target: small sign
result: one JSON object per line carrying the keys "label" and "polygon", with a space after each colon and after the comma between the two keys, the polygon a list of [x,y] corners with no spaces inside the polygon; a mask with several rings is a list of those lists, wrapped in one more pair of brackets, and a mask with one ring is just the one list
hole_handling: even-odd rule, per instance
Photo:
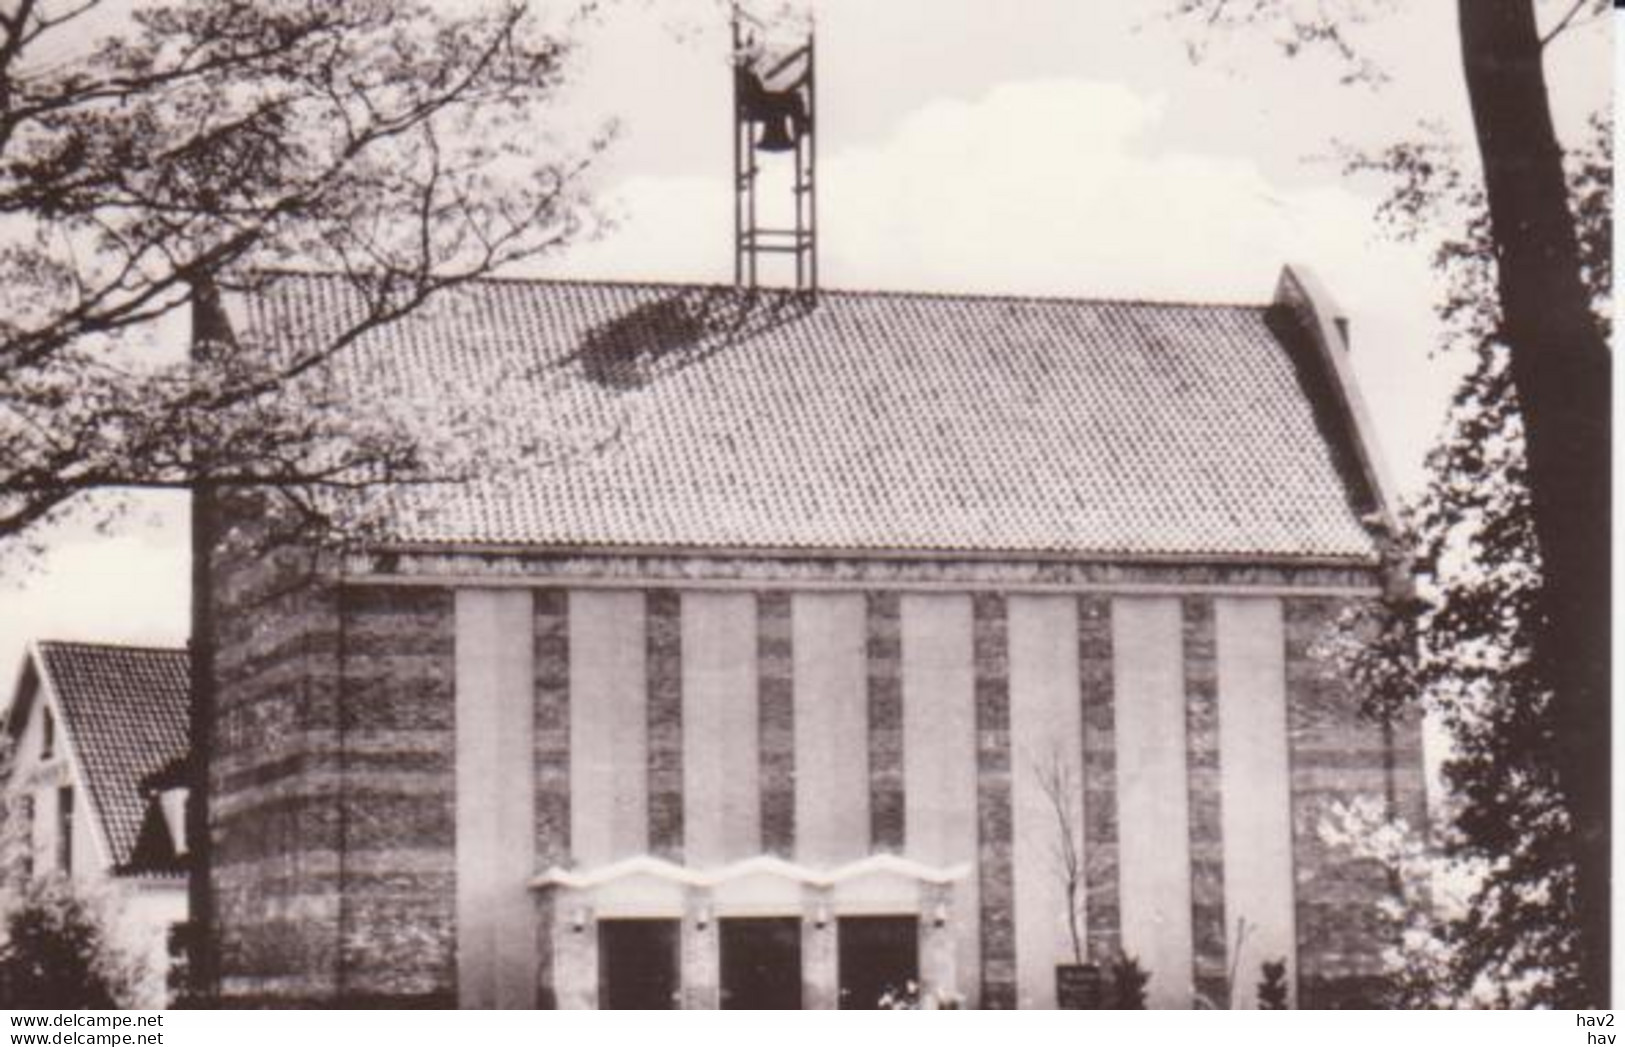
{"label": "small sign", "polygon": [[1096,965],[1065,964],[1056,966],[1057,1004],[1060,1009],[1101,1009],[1103,1005],[1103,984],[1100,968]]}

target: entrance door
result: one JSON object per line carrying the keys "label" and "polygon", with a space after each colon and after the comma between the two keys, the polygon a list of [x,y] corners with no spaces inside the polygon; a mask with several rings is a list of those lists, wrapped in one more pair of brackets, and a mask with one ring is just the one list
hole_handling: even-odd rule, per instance
{"label": "entrance door", "polygon": [[889,993],[897,995],[905,992],[910,982],[918,984],[918,919],[912,916],[898,917],[843,917],[838,920],[839,1004],[840,1009],[879,1009],[881,997]]}
{"label": "entrance door", "polygon": [[676,1009],[679,990],[679,923],[674,920],[638,919],[599,920],[599,1008],[604,1009]]}
{"label": "entrance door", "polygon": [[802,1005],[801,923],[798,918],[730,918],[719,921],[720,942],[721,1008],[726,1009],[799,1009]]}

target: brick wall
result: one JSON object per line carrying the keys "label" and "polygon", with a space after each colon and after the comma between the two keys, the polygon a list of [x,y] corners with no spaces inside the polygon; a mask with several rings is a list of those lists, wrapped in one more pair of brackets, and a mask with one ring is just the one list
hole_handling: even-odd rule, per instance
{"label": "brick wall", "polygon": [[1016,988],[1012,846],[1010,702],[1008,610],[1004,596],[983,593],[973,598],[973,654],[977,748],[978,863],[981,949],[981,1007],[985,1009],[1013,1009],[1016,1005]]}
{"label": "brick wall", "polygon": [[1209,597],[1186,597],[1182,602],[1182,641],[1186,703],[1186,755],[1189,802],[1193,956],[1193,979],[1196,992],[1215,1006],[1225,1006],[1229,998],[1228,973],[1228,933],[1230,929],[1224,906],[1224,869],[1221,807],[1224,801],[1220,786],[1218,705],[1214,605]]}
{"label": "brick wall", "polygon": [[342,601],[342,733],[340,740],[343,860],[340,883],[340,918],[343,946],[336,982],[339,999],[449,1001],[455,999],[454,844],[454,617],[451,591],[442,589],[362,588],[346,590]]}
{"label": "brick wall", "polygon": [[570,826],[569,779],[570,774],[569,599],[565,589],[537,590],[534,601],[536,695],[534,737],[536,772],[536,842],[539,869],[567,863],[570,853]]}
{"label": "brick wall", "polygon": [[1116,780],[1116,753],[1110,599],[1102,596],[1080,597],[1078,612],[1084,794],[1085,912],[1088,961],[1102,965],[1111,963],[1121,952],[1121,939]]}
{"label": "brick wall", "polygon": [[1298,963],[1299,1006],[1306,1008],[1372,1006],[1384,936],[1376,906],[1392,889],[1382,868],[1327,846],[1320,838],[1319,827],[1334,804],[1362,797],[1392,801],[1398,813],[1420,814],[1424,806],[1419,724],[1409,723],[1394,728],[1392,749],[1385,728],[1358,715],[1358,700],[1328,661],[1316,657],[1316,647],[1344,606],[1342,600],[1295,597],[1284,601],[1284,611]]}
{"label": "brick wall", "polygon": [[873,593],[866,595],[868,740],[868,770],[870,791],[871,849],[877,852],[901,852],[905,838],[905,811],[903,791],[903,735],[901,673],[901,605],[897,593]]}
{"label": "brick wall", "polygon": [[411,1006],[454,1000],[452,841],[452,622],[450,592],[437,589],[341,589],[318,578],[314,554],[290,548],[267,550],[232,543],[215,557],[213,635],[216,675],[210,814],[213,888],[222,1003],[238,1006],[328,1004]]}
{"label": "brick wall", "polygon": [[683,779],[682,661],[680,597],[673,591],[653,591],[646,595],[647,746],[648,852],[678,862],[682,862],[684,834]]}
{"label": "brick wall", "polygon": [[323,998],[334,993],[339,948],[337,875],[340,836],[335,798],[338,611],[336,589],[315,581],[316,557],[289,547],[264,553],[245,544],[253,537],[238,532],[215,560],[213,637],[217,683],[210,768],[210,883],[215,905],[215,940],[224,998],[244,1003]]}
{"label": "brick wall", "polygon": [[[454,831],[454,607],[451,589],[433,586],[334,587],[309,580],[310,559],[285,552],[223,564],[217,590],[218,739],[213,765],[218,933],[228,1003],[450,1003],[456,1000]],[[1420,734],[1414,723],[1385,731],[1356,717],[1353,697],[1313,650],[1341,603],[1307,595],[1283,600],[1300,1000],[1304,1006],[1347,1005],[1367,1000],[1380,946],[1372,913],[1387,887],[1383,874],[1324,847],[1317,829],[1331,803],[1361,795],[1385,797],[1403,814],[1422,813]],[[1013,1001],[1008,624],[1004,596],[973,598],[980,960],[984,1006]],[[1191,596],[1182,603],[1192,890],[1193,968],[1201,991],[1222,996],[1225,941],[1212,600]],[[1089,953],[1096,962],[1110,962],[1121,942],[1117,814],[1111,597],[1085,594],[1077,600]],[[570,859],[570,599],[564,588],[534,593],[536,854],[538,869]],[[780,855],[795,854],[795,737],[791,597],[781,591],[758,594],[755,634],[740,637],[756,655],[763,846]],[[904,846],[901,608],[896,592],[871,592],[865,600],[868,739],[852,739],[864,757],[872,817],[863,832],[877,852]],[[668,591],[647,596],[648,765],[649,835],[654,850],[679,858],[683,847],[681,601]],[[542,979],[560,958],[543,949]]]}
{"label": "brick wall", "polygon": [[795,736],[793,682],[793,638],[790,594],[782,592],[764,592],[757,595],[757,652],[758,682],[760,817],[763,851],[788,859],[795,855]]}

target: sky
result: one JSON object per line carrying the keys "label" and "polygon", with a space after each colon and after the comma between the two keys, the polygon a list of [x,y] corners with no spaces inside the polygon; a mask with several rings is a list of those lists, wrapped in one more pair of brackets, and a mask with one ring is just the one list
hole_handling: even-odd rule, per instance
{"label": "sky", "polygon": [[[1424,244],[1394,244],[1374,223],[1383,183],[1344,177],[1335,158],[1338,143],[1376,149],[1434,121],[1463,144],[1472,141],[1451,2],[1365,3],[1375,17],[1354,29],[1355,40],[1391,79],[1381,87],[1344,84],[1330,55],[1285,56],[1262,34],[1220,35],[1162,17],[1169,1],[825,0],[817,4],[821,275],[827,287],[1239,302],[1267,302],[1284,262],[1313,269],[1350,318],[1354,370],[1390,471],[1405,493],[1419,488],[1423,460],[1463,361],[1432,357],[1438,338],[1430,306],[1439,297]],[[614,229],[549,261],[544,272],[562,276],[725,281],[731,278],[729,75],[721,4],[708,0],[618,0],[581,34],[558,119],[579,126],[615,119],[621,130],[591,183]],[[179,644],[186,634],[187,564],[184,498],[149,497],[105,535],[72,520],[43,536],[50,552],[30,562],[0,555],[0,673],[14,670],[31,637]],[[1549,53],[1548,74],[1560,135],[1576,141],[1586,116],[1611,93],[1612,49],[1605,24],[1564,36]]]}

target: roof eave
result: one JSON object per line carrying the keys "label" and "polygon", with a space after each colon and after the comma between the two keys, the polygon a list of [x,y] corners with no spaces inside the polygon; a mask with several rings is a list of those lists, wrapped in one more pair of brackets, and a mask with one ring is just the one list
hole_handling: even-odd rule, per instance
{"label": "roof eave", "polygon": [[1387,536],[1399,533],[1394,509],[1398,504],[1397,492],[1383,458],[1370,415],[1352,369],[1345,316],[1310,268],[1299,264],[1284,265],[1275,292],[1274,303],[1289,310],[1298,318],[1326,374],[1349,439],[1350,448],[1375,506],[1374,512]]}
{"label": "roof eave", "polygon": [[92,836],[100,853],[99,868],[111,869],[116,866],[113,843],[96,790],[96,783],[92,781],[80,752],[74,725],[58,694],[51,674],[49,660],[44,657],[43,645],[33,640],[29,646],[29,656],[35,660],[39,682],[39,695],[56,716],[59,739],[65,757],[70,767],[72,780],[78,787],[92,827]]}
{"label": "roof eave", "polygon": [[425,555],[480,557],[533,557],[590,556],[607,558],[663,556],[752,559],[878,560],[1073,563],[1187,567],[1252,565],[1286,569],[1305,568],[1377,569],[1382,562],[1376,551],[1362,555],[1254,553],[1141,553],[1046,550],[986,550],[858,547],[681,545],[675,544],[523,543],[402,540],[373,542],[353,549],[354,556]]}

